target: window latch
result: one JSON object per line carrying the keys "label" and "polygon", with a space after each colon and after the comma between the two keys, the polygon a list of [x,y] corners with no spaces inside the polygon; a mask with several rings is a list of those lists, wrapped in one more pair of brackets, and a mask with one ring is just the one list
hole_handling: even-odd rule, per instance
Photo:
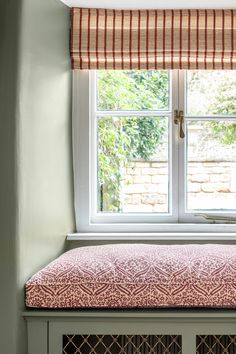
{"label": "window latch", "polygon": [[197,216],[202,217],[213,222],[214,223],[218,222],[234,224],[236,223],[236,217],[232,216],[227,216],[229,215],[223,216],[225,215],[208,214],[199,213],[194,215]]}
{"label": "window latch", "polygon": [[184,139],[183,138],[185,137],[184,128],[184,115],[182,110],[178,111],[179,110],[175,110],[174,113],[174,123],[179,126],[179,134],[180,138]]}

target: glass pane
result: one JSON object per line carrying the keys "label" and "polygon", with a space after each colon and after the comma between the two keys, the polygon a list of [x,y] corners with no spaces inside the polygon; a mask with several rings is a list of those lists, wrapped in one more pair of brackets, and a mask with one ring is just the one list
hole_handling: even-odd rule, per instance
{"label": "glass pane", "polygon": [[97,71],[97,102],[98,110],[168,110],[170,105],[169,98],[169,75],[168,71]]}
{"label": "glass pane", "polygon": [[231,120],[229,121],[192,121],[187,123],[187,209],[210,210],[236,210],[236,121]]}
{"label": "glass pane", "polygon": [[118,213],[126,212],[157,213],[168,213],[168,118],[164,117],[100,117],[98,120],[98,178],[97,182],[98,188],[98,211]]}
{"label": "glass pane", "polygon": [[236,115],[236,71],[203,71],[187,71],[187,115],[195,116],[214,115],[220,114],[227,115]]}

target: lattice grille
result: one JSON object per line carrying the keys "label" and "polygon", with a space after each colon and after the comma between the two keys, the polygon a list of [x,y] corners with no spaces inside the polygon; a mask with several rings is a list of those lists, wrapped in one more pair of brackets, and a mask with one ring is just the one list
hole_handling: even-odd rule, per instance
{"label": "lattice grille", "polygon": [[197,337],[197,350],[196,354],[236,354],[236,336],[234,335],[200,335],[198,336]]}
{"label": "lattice grille", "polygon": [[63,335],[63,354],[181,354],[181,336],[173,335]]}

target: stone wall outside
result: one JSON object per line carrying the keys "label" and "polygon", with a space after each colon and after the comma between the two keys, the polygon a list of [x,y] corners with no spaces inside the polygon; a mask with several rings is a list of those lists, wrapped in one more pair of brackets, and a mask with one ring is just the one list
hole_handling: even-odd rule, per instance
{"label": "stone wall outside", "polygon": [[[122,189],[123,211],[126,212],[168,212],[168,163],[165,161],[152,161],[148,162],[138,161],[132,161],[128,167],[124,168],[123,174],[124,178]],[[212,161],[203,162],[199,161],[190,161],[188,167],[188,181],[189,203],[189,208],[208,208],[212,209],[212,197],[214,197],[213,205],[216,209],[221,208],[231,208],[235,209],[236,205],[236,161],[226,161],[222,162]]]}

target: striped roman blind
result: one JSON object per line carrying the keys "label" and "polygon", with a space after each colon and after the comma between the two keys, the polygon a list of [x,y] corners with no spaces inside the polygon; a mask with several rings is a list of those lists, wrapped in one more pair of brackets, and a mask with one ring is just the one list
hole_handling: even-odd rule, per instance
{"label": "striped roman blind", "polygon": [[236,69],[236,10],[119,10],[72,8],[71,39],[71,57],[73,69],[107,69],[111,70],[172,69],[206,69],[210,70],[219,69],[229,70]]}

